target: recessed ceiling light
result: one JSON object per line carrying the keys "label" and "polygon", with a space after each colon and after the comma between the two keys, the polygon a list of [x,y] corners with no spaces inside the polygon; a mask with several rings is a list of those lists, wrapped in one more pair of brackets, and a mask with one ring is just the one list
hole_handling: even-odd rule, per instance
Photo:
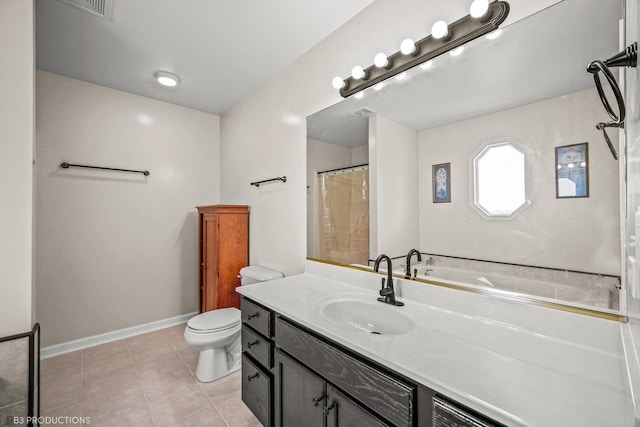
{"label": "recessed ceiling light", "polygon": [[174,74],[167,72],[163,71],[159,71],[154,74],[154,76],[161,85],[169,87],[173,87],[177,85],[181,80]]}

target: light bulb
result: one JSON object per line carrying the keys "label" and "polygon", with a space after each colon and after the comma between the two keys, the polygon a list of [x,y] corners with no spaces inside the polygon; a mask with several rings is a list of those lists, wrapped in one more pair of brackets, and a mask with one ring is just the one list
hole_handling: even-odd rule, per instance
{"label": "light bulb", "polygon": [[394,77],[398,80],[404,80],[407,76],[407,72],[403,72],[399,74]]}
{"label": "light bulb", "polygon": [[431,34],[433,38],[438,39],[445,38],[448,34],[448,26],[446,22],[441,20],[436,22],[435,22],[432,27]]}
{"label": "light bulb", "polygon": [[433,60],[429,60],[421,64],[420,67],[425,70],[426,70],[432,67],[433,63]]}
{"label": "light bulb", "polygon": [[373,86],[373,89],[377,91],[381,90],[384,86],[384,83],[382,82],[379,83]]}
{"label": "light bulb", "polygon": [[355,79],[362,79],[365,77],[366,73],[363,68],[364,67],[358,66],[354,66],[352,69],[351,76]]}
{"label": "light bulb", "polygon": [[337,76],[332,79],[332,85],[334,89],[340,89],[344,87],[345,86],[345,82],[344,81],[341,77]]}
{"label": "light bulb", "polygon": [[459,56],[464,50],[464,46],[459,46],[459,47],[454,49],[449,52],[451,56]]}
{"label": "light bulb", "polygon": [[484,17],[487,13],[489,8],[489,4],[488,0],[474,0],[470,7],[470,15],[474,18],[480,18]]}
{"label": "light bulb", "polygon": [[359,92],[357,92],[354,96],[354,98],[359,99],[361,99],[364,95],[365,94],[361,91]]}
{"label": "light bulb", "polygon": [[154,74],[154,76],[161,85],[169,87],[174,87],[179,83],[180,79],[175,75],[171,73],[163,71],[159,71]]}
{"label": "light bulb", "polygon": [[497,38],[501,35],[502,31],[500,28],[490,33],[485,36],[487,39],[492,40]]}
{"label": "light bulb", "polygon": [[374,58],[374,63],[376,67],[383,68],[388,66],[389,62],[387,55],[381,52],[381,53],[376,54]]}
{"label": "light bulb", "polygon": [[416,47],[415,42],[411,39],[407,38],[401,42],[400,49],[401,53],[405,55],[408,55],[412,54],[416,51]]}

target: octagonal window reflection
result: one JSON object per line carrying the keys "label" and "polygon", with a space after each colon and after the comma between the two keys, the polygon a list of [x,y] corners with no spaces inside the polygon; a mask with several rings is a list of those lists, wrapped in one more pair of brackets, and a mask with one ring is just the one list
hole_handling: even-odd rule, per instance
{"label": "octagonal window reflection", "polygon": [[529,206],[527,166],[528,159],[526,151],[510,141],[486,144],[473,159],[474,184],[472,206],[483,216],[488,219],[512,219]]}

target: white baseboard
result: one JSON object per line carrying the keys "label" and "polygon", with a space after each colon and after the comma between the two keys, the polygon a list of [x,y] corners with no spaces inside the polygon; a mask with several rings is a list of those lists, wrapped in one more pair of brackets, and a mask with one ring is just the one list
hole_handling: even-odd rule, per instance
{"label": "white baseboard", "polygon": [[142,334],[165,328],[185,322],[198,313],[196,312],[186,314],[144,324],[109,332],[80,339],[45,347],[41,349],[41,359],[44,359],[79,350]]}

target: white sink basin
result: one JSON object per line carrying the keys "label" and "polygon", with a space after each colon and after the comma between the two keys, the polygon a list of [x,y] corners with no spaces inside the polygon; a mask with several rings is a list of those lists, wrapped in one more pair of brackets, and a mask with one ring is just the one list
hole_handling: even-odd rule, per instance
{"label": "white sink basin", "polygon": [[367,333],[382,335],[396,335],[408,332],[415,327],[415,323],[400,311],[404,308],[393,306],[376,301],[368,302],[352,299],[343,299],[326,303],[321,310],[323,315],[330,321],[339,326],[352,328]]}

